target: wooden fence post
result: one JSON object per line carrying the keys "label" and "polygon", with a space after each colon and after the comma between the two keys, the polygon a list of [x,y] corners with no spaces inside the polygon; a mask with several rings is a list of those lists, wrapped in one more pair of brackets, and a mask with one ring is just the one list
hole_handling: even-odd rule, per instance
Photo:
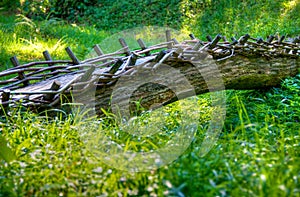
{"label": "wooden fence post", "polygon": [[201,42],[200,40],[193,46],[192,50],[198,51],[199,50],[201,46],[203,46],[202,40]]}
{"label": "wooden fence post", "polygon": [[247,34],[243,36],[238,40],[238,41],[240,45],[244,45],[250,37],[250,36],[251,35]]}
{"label": "wooden fence post", "polygon": [[[137,41],[142,50],[148,49],[147,48],[144,42],[140,37]],[[150,51],[145,53],[146,56],[150,56],[151,55]]]}
{"label": "wooden fence post", "polygon": [[124,51],[127,56],[131,55],[131,52],[125,40],[126,39],[120,38],[119,37],[119,41],[122,47],[125,48]]}
{"label": "wooden fence post", "polygon": [[[18,79],[23,80],[24,80],[23,85],[25,86],[29,85],[29,81],[25,79],[27,78],[26,77],[24,73],[25,72],[18,72]],[[10,58],[10,60],[14,66],[14,67],[18,67],[20,65],[18,60],[16,56],[14,56]]]}
{"label": "wooden fence post", "polygon": [[211,42],[208,48],[211,49],[215,48],[217,44],[222,38],[220,34],[218,34]]}
{"label": "wooden fence post", "polygon": [[98,56],[100,56],[104,55],[103,51],[102,50],[98,44],[95,44],[93,48],[95,52],[96,52]]}
{"label": "wooden fence post", "polygon": [[190,35],[189,33],[189,37],[193,40],[197,39],[196,38],[194,35],[194,34],[191,33]]}
{"label": "wooden fence post", "polygon": [[[170,30],[166,30],[166,38],[167,42],[173,41],[171,39],[171,31]],[[167,48],[170,49],[172,48],[172,43],[168,43],[170,44],[167,44]]]}
{"label": "wooden fence post", "polygon": [[[61,85],[61,83],[59,81],[55,80],[54,80],[49,90],[55,91],[59,90],[59,89]],[[45,94],[44,97],[44,99],[48,101],[52,101],[53,97],[54,99],[55,94]]]}
{"label": "wooden fence post", "polygon": [[[50,61],[52,61],[52,58],[49,52],[47,50],[43,52],[43,57],[44,55],[45,60]],[[49,63],[48,66],[50,67],[54,65],[53,63]],[[54,73],[55,69],[51,69],[50,69],[52,73],[53,71]],[[55,73],[54,75],[56,75]]]}
{"label": "wooden fence post", "polygon": [[72,60],[75,65],[81,64],[80,63],[80,62],[76,56],[75,55],[70,48],[71,47],[68,47],[65,49],[67,53]]}
{"label": "wooden fence post", "polygon": [[212,42],[212,37],[209,35],[207,35],[206,38],[209,42]]}
{"label": "wooden fence post", "polygon": [[175,43],[173,44],[179,44],[179,43],[176,38],[174,38],[171,40]]}
{"label": "wooden fence post", "polygon": [[3,111],[6,115],[9,107],[10,91],[9,89],[4,89],[2,93],[2,104],[1,104],[3,108]]}
{"label": "wooden fence post", "polygon": [[[104,53],[98,44],[95,44],[93,48],[95,52],[96,52],[98,56],[100,56],[104,55]],[[101,61],[104,63],[108,61],[106,60]]]}

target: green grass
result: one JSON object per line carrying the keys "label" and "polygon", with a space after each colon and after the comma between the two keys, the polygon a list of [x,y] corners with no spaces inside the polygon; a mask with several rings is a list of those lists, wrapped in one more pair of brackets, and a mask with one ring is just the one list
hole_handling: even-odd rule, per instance
{"label": "green grass", "polygon": [[98,43],[108,36],[108,32],[96,30],[94,27],[85,27],[74,24],[68,24],[65,22],[55,18],[43,21],[42,22],[34,21],[24,16],[20,15],[14,16],[11,15],[7,16],[0,16],[0,42],[1,46],[0,63],[0,70],[11,67],[12,65],[8,59],[16,54],[21,63],[37,60],[43,60],[42,51],[48,50],[54,59],[69,59],[65,50],[68,45],[80,60],[83,60],[92,48],[94,44]]}
{"label": "green grass", "polygon": [[[199,150],[208,127],[212,110],[209,94],[198,96],[198,106],[192,109],[199,112],[199,125],[191,144],[185,152],[171,164],[149,172],[134,173],[119,170],[111,167],[88,146],[94,145],[86,143],[87,136],[80,129],[84,126],[94,125],[99,131],[95,137],[108,136],[127,150],[150,151],[167,144],[181,125],[180,105],[175,103],[164,109],[165,116],[163,131],[151,136],[138,137],[127,133],[118,127],[114,118],[81,120],[81,116],[70,114],[58,116],[54,118],[21,110],[13,111],[10,117],[2,117],[0,124],[0,157],[3,152],[11,157],[5,157],[0,162],[0,196],[184,196],[300,196],[300,131],[299,127],[300,115],[300,74],[296,77],[285,79],[279,87],[258,91],[227,91],[226,121],[219,139],[213,149],[204,157],[199,156]],[[10,67],[9,57],[16,55],[23,62],[42,59],[42,51],[49,50],[54,59],[68,59],[63,49],[69,45],[81,60],[89,53],[93,45],[101,42],[115,31],[141,25],[165,25],[179,29],[184,32],[192,32],[201,37],[211,34],[222,33],[228,36],[250,33],[256,36],[264,36],[278,32],[280,34],[295,35],[299,34],[299,1],[231,1],[205,1],[204,9],[193,1],[182,1],[178,6],[170,5],[167,16],[162,12],[156,15],[154,7],[147,14],[140,12],[141,8],[133,9],[126,13],[129,17],[124,17],[122,13],[117,12],[123,5],[118,1],[112,3],[96,16],[90,15],[88,21],[99,20],[94,26],[66,22],[53,17],[43,21],[32,20],[21,16],[7,15],[0,15],[0,70]],[[157,124],[155,113],[145,113],[138,119],[143,127],[149,121]],[[133,16],[141,16],[147,18],[139,23]],[[153,1],[152,6],[164,6],[163,2]],[[113,29],[107,29],[113,23]],[[8,147],[15,153],[10,153]],[[12,162],[5,162],[11,158]]]}
{"label": "green grass", "polygon": [[[287,35],[289,37],[298,35],[300,30],[299,17],[300,5],[298,0],[260,1],[252,1],[224,0],[218,1],[178,0],[174,0],[166,2],[154,1],[145,1],[135,0],[131,2],[125,0],[120,1],[104,1],[96,6],[86,7],[83,15],[77,15],[76,8],[69,8],[74,10],[74,15],[70,14],[69,21],[78,21],[77,25],[72,22],[65,22],[60,19],[52,17],[54,13],[46,13],[45,20],[39,21],[29,19],[23,16],[8,15],[5,11],[0,13],[0,61],[1,69],[6,68],[10,66],[9,57],[17,55],[21,62],[26,62],[37,59],[42,59],[42,51],[48,49],[55,58],[67,58],[64,48],[69,45],[80,59],[85,57],[90,51],[92,46],[99,43],[105,38],[120,31],[135,28],[142,28],[148,26],[169,27],[175,29],[179,32],[183,32],[187,35],[192,32],[200,38],[204,39],[209,34],[213,36],[219,33],[228,37],[236,36],[237,37],[248,33],[255,37],[265,37],[271,34]],[[20,8],[22,13],[34,16],[40,12],[28,14],[28,9]],[[43,6],[41,2],[35,2],[37,7]],[[52,4],[46,2],[44,6]],[[27,2],[27,6],[32,4]]]}
{"label": "green grass", "polygon": [[[204,157],[199,157],[199,148],[201,144],[210,119],[208,115],[212,109],[210,105],[208,95],[199,96],[199,107],[201,108],[200,125],[191,146],[174,162],[159,169],[143,173],[132,173],[111,168],[93,152],[79,135],[81,132],[77,130],[83,124],[93,125],[94,119],[83,121],[71,115],[65,119],[57,118],[51,119],[30,113],[22,113],[16,112],[1,123],[1,132],[18,159],[10,163],[3,162],[0,166],[0,196],[70,196],[74,195],[97,196],[102,195],[115,196],[119,194],[130,196],[134,194],[138,196],[159,195],[180,196],[180,193],[189,196],[300,196],[300,178],[300,132],[299,128],[300,106],[299,94],[300,76],[285,80],[280,88],[273,88],[266,92],[248,91],[227,91],[227,112],[225,126],[221,135],[214,148]],[[154,150],[155,146],[168,141],[171,137],[163,133],[140,139],[122,132],[110,121],[105,119],[101,122],[96,122],[99,132],[107,132],[115,142],[131,147],[138,147],[144,150]],[[176,112],[179,106],[174,104],[168,108],[171,115],[167,122],[170,127],[163,132],[172,134],[172,129],[177,123]],[[152,139],[152,144],[146,141]]]}
{"label": "green grass", "polygon": [[[271,1],[254,1],[224,0],[219,1],[209,1],[212,3],[203,9],[197,7],[196,3],[190,5],[191,9],[187,9],[187,13],[191,14],[194,17],[186,17],[183,22],[184,26],[190,31],[196,32],[195,34],[204,38],[206,35],[210,34],[214,35],[219,33],[229,37],[234,36],[238,37],[247,33],[255,37],[261,37],[265,38],[269,35],[279,33],[277,34],[292,36],[299,34],[300,21],[299,18],[300,5],[298,0],[288,1],[283,0]],[[188,0],[185,2],[192,2]]]}

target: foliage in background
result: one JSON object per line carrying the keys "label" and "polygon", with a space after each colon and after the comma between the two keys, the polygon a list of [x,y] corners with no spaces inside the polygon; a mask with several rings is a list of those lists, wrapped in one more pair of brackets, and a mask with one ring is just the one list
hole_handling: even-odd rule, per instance
{"label": "foliage in background", "polygon": [[16,8],[21,15],[14,17],[13,15],[1,14],[0,19],[0,60],[1,70],[10,67],[9,57],[16,55],[23,62],[42,58],[41,52],[45,50],[50,50],[53,57],[58,58],[65,58],[64,48],[69,45],[76,54],[83,58],[90,50],[93,45],[98,43],[104,39],[106,35],[135,27],[150,26],[166,26],[177,29],[187,34],[192,32],[197,36],[203,39],[209,34],[213,36],[220,33],[228,37],[235,36],[239,36],[246,33],[259,37],[265,37],[270,34],[275,34],[291,36],[299,34],[300,30],[300,22],[299,18],[300,8],[300,4],[298,0],[259,1],[253,1],[223,0],[219,1],[207,0],[174,0],[168,1],[148,0],[144,1],[140,0],[134,0],[130,1],[126,0],[117,1],[99,0],[88,1],[74,0],[48,0],[44,1],[28,0],[17,1],[15,0],[5,5],[14,4],[9,8],[5,8],[4,10]]}
{"label": "foliage in background", "polygon": [[1,1],[0,2],[0,11],[1,9],[5,10],[10,11],[15,11],[17,7],[20,7],[20,1],[18,0],[3,0]]}
{"label": "foliage in background", "polygon": [[269,1],[223,0],[218,1],[210,0],[172,0],[168,1],[152,0],[123,0],[119,1],[101,0],[86,1],[76,0],[61,0],[45,1],[25,0],[21,7],[21,11],[24,15],[38,19],[44,19],[51,16],[65,19],[72,22],[77,22],[92,25],[100,29],[107,30],[121,30],[139,26],[147,26],[151,25],[166,26],[177,29],[185,29],[194,33],[204,38],[208,34],[215,34],[220,33],[229,36],[239,35],[249,33],[255,36],[265,36],[276,33],[294,35],[299,33],[300,22],[299,18],[300,8],[299,0],[286,1],[288,0]]}

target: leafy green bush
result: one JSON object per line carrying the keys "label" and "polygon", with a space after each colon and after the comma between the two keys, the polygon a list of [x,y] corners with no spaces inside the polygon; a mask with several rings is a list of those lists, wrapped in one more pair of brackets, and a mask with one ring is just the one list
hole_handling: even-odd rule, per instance
{"label": "leafy green bush", "polygon": [[87,1],[89,0],[80,1],[82,0],[59,0],[45,1],[29,0],[25,0],[22,4],[20,8],[21,9],[21,13],[26,16],[35,19],[41,19],[41,20],[45,19],[50,16],[58,17],[72,21],[75,21],[86,13],[88,9],[92,8],[88,6],[95,6],[97,2],[97,0]]}
{"label": "leafy green bush", "polygon": [[300,26],[299,21],[300,5],[298,1],[289,1],[285,0],[271,1],[253,1],[223,0],[218,1],[204,0],[172,0],[168,1],[150,0],[123,0],[117,1],[101,0],[94,0],[90,1],[84,0],[57,0],[47,1],[25,0],[21,7],[21,12],[26,16],[39,19],[44,19],[48,17],[58,17],[69,21],[87,25],[92,25],[100,29],[117,31],[140,26],[166,26],[177,29],[183,29],[194,33],[194,34],[203,38],[208,34],[214,35],[220,33],[229,36],[239,36],[242,34],[249,33],[255,36],[265,36],[276,33],[297,35]]}
{"label": "leafy green bush", "polygon": [[4,10],[9,10],[9,11],[13,9],[15,9],[15,8],[20,6],[20,1],[18,0],[3,0],[1,1],[0,2],[0,8],[4,8]]}
{"label": "leafy green bush", "polygon": [[26,0],[21,4],[20,9],[21,13],[26,16],[33,19],[37,19],[41,20],[45,19],[48,15],[50,11],[51,6],[52,6],[51,2],[47,1],[28,0]]}

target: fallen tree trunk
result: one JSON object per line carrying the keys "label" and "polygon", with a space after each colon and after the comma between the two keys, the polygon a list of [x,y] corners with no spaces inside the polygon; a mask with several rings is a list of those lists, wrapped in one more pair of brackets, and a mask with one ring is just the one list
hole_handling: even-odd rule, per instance
{"label": "fallen tree trunk", "polygon": [[115,107],[127,111],[129,106],[129,111],[137,111],[136,101],[145,109],[149,109],[159,107],[190,96],[202,94],[211,91],[218,91],[226,89],[244,90],[253,89],[262,89],[277,86],[286,78],[297,74],[300,67],[300,63],[299,59],[293,59],[284,57],[280,58],[269,59],[260,57],[250,58],[239,55],[232,58],[220,61],[214,60],[209,56],[199,62],[192,61],[175,58],[169,58],[161,67],[154,70],[149,69],[151,66],[147,68],[134,68],[113,83],[109,86],[100,86],[75,96],[79,101],[85,105],[95,104],[95,108],[101,115],[101,108],[107,110]]}
{"label": "fallen tree trunk", "polygon": [[[262,89],[279,85],[283,79],[297,74],[300,66],[300,50],[299,37],[284,43],[284,37],[276,38],[272,35],[266,40],[251,38],[248,34],[237,40],[233,38],[231,43],[227,41],[221,42],[222,37],[218,34],[214,39],[208,38],[208,43],[196,39],[183,41],[180,45],[176,39],[170,40],[170,35],[167,31],[167,42],[146,48],[141,40],[138,40],[142,50],[130,51],[124,40],[120,39],[122,49],[114,53],[108,54],[101,54],[97,57],[85,60],[80,62],[68,47],[67,51],[72,60],[70,64],[59,66],[53,64],[65,61],[50,61],[48,55],[45,62],[35,62],[23,65],[19,65],[16,57],[12,58],[15,68],[0,72],[0,77],[18,73],[18,77],[6,80],[0,82],[7,85],[0,89],[1,97],[1,104],[7,112],[8,106],[18,106],[20,101],[23,106],[38,109],[60,108],[65,103],[72,103],[71,106],[80,105],[86,108],[95,110],[99,115],[103,113],[103,109],[117,113],[127,113],[139,111],[141,108],[146,110],[159,107],[190,96],[229,89],[243,90],[248,89]],[[33,66],[44,64],[51,66],[38,68]],[[37,80],[46,79],[32,84],[28,80]],[[99,51],[98,45],[95,52]]]}

